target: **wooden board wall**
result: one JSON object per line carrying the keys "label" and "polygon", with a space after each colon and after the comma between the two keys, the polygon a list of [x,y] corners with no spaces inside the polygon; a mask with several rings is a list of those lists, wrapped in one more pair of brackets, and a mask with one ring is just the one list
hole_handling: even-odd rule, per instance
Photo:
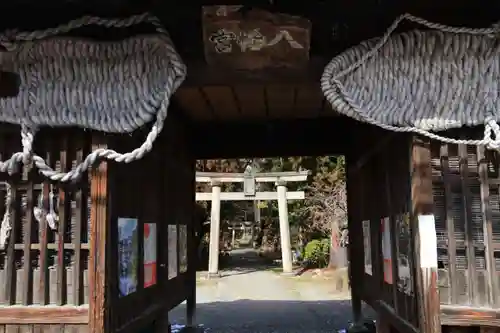
{"label": "wooden board wall", "polygon": [[[370,260],[359,261],[364,257],[359,246],[352,246],[353,278],[369,289],[357,288],[353,294],[371,303],[378,310],[381,302],[394,309],[399,318],[392,317],[391,325],[406,331],[405,321],[417,329],[422,325],[414,314],[419,313],[440,318],[440,324],[419,328],[432,331],[441,330],[440,325],[463,326],[500,326],[500,314],[498,310],[500,276],[498,272],[497,220],[500,165],[498,154],[481,147],[448,144],[422,139],[414,139],[411,159],[409,143],[401,135],[381,132],[379,138],[372,137],[371,142],[379,142],[370,148],[362,149],[358,145],[358,153],[349,160],[348,173],[349,208],[352,242],[363,243],[367,230],[370,235]],[[416,233],[416,215],[434,214],[436,228],[438,261],[435,273],[426,274],[424,266],[418,273],[418,255],[412,265],[411,258],[418,240],[417,236],[405,240],[399,231],[399,242],[393,245],[392,259],[407,252],[412,273],[411,287],[420,290],[421,298],[418,302],[415,296],[401,295],[400,289],[404,285],[399,281],[396,293],[385,280],[381,246],[383,242],[379,220],[385,216],[390,215],[393,228],[400,229],[409,220]],[[471,131],[459,131],[451,134],[471,136]],[[402,268],[393,261],[393,275],[401,280],[394,271]],[[371,229],[363,228],[362,222],[370,220]],[[424,323],[433,323],[434,319],[425,318]],[[367,274],[367,267],[371,263],[371,274]],[[378,293],[373,285],[381,285]],[[440,305],[436,291],[439,287]],[[413,161],[411,169],[408,161]],[[365,135],[363,141],[368,142]],[[412,192],[412,198],[407,197]]]}
{"label": "wooden board wall", "polygon": [[[165,326],[168,320],[168,310],[192,296],[194,280],[189,280],[186,264],[189,264],[188,249],[189,238],[192,232],[192,216],[194,204],[194,160],[190,154],[186,130],[183,124],[173,115],[168,118],[164,128],[153,149],[140,160],[129,164],[112,164],[109,169],[111,202],[109,226],[110,238],[110,246],[107,254],[110,267],[107,283],[110,300],[107,310],[109,321],[108,332],[134,333],[141,330],[154,327],[158,331],[166,330]],[[137,290],[126,296],[119,296],[118,228],[117,221],[119,217],[138,218],[138,267]],[[157,230],[157,283],[149,287],[144,286],[144,244],[143,240],[145,223],[155,223]],[[120,137],[113,140],[113,147],[121,151],[130,151],[140,145],[146,134],[139,132],[130,137]],[[177,274],[169,279],[169,259],[172,255],[176,256],[175,267]],[[176,232],[175,237],[169,237],[171,232]],[[173,247],[168,243],[176,240]]]}
{"label": "wooden board wall", "polygon": [[[178,274],[168,274],[168,270],[164,271],[163,278],[166,282],[166,291],[169,296],[167,308],[171,309],[187,298],[189,305],[195,298],[195,276],[196,270],[194,257],[198,255],[193,240],[194,231],[195,193],[196,184],[195,179],[195,160],[191,149],[190,130],[186,125],[175,121],[166,135],[165,141],[166,147],[165,152],[166,156],[164,169],[166,194],[164,222],[173,230],[177,230],[177,253],[171,253],[167,246],[163,247],[165,258],[167,256],[168,268]],[[175,264],[168,259],[176,257]]]}
{"label": "wooden board wall", "polygon": [[[349,221],[350,235],[355,235],[352,241],[360,246],[353,246],[351,252],[353,275],[352,287],[357,289],[354,294],[367,302],[377,310],[383,319],[389,322],[391,326],[402,332],[416,332],[419,325],[418,318],[415,314],[417,306],[415,288],[412,245],[409,227],[410,217],[410,143],[409,136],[400,135],[380,130],[367,131],[358,137],[357,150],[348,155],[348,183]],[[392,261],[384,260],[383,249],[383,227],[390,228],[390,234],[398,237],[390,237],[390,249]],[[381,221],[388,217],[388,221],[385,225]]]}
{"label": "wooden board wall", "polygon": [[[88,332],[89,274],[90,185],[86,174],[78,183],[73,185],[63,185],[51,184],[41,177],[35,170],[25,167],[20,173],[3,179],[11,185],[14,201],[11,207],[12,230],[5,251],[0,252],[0,283],[5,287],[0,290],[0,302],[8,307],[0,308],[0,332],[46,332],[59,331]],[[46,159],[49,165],[57,170],[68,171],[81,161],[91,148],[92,136],[86,131],[52,130],[39,132],[35,139],[35,152]],[[20,150],[20,134],[18,128],[2,125],[0,129],[0,153],[3,160]],[[40,219],[35,218],[35,209],[43,209],[44,214],[50,212],[50,198],[55,212],[59,219],[51,228],[43,214]],[[4,202],[7,188],[3,185],[0,191],[0,201]],[[0,207],[0,214],[4,215],[5,207],[3,203]]]}

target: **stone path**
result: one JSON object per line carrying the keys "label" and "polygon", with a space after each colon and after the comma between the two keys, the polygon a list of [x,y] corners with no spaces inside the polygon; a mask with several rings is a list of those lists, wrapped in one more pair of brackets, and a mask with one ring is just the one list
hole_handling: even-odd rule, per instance
{"label": "stone path", "polygon": [[[268,270],[254,252],[245,252],[241,250],[232,254],[233,263],[251,262],[246,266],[238,265],[237,269],[223,270],[221,279],[209,280],[199,279],[197,287],[197,322],[204,325],[210,332],[219,333],[228,333],[232,332],[245,333],[292,333],[299,332],[322,333],[333,333],[337,329],[346,327],[351,319],[351,308],[348,294],[341,295],[333,290],[331,284],[310,279],[304,281],[300,278],[280,276],[276,271]],[[171,323],[183,323],[185,311],[183,304],[170,312],[169,316]]]}

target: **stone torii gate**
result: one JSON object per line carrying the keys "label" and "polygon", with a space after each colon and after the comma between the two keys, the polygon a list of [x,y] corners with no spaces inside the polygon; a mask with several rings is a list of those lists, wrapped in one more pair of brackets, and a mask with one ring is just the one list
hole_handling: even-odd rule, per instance
{"label": "stone torii gate", "polygon": [[[220,201],[255,201],[278,200],[279,221],[282,256],[283,273],[292,273],[292,257],[290,237],[290,227],[288,221],[288,200],[301,200],[305,198],[304,191],[287,191],[287,182],[301,182],[306,181],[310,171],[255,173],[249,165],[243,173],[223,173],[201,172],[196,172],[196,183],[210,183],[212,188],[212,192],[196,192],[196,201],[211,201],[210,239],[209,252],[209,277],[218,277],[220,224]],[[243,182],[244,187],[243,192],[221,192],[221,184]],[[270,183],[274,183],[278,186],[276,191],[256,192],[256,183]]]}

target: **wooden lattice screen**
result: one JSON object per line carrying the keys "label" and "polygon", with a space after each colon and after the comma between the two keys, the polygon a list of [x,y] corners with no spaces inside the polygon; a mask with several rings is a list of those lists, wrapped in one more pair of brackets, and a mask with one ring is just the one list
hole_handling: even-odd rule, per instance
{"label": "wooden lattice screen", "polygon": [[481,306],[496,308],[500,305],[498,284],[500,269],[500,176],[499,155],[480,147],[461,145],[451,145],[434,142],[431,147],[432,159],[434,208],[438,241],[439,281],[441,304]]}
{"label": "wooden lattice screen", "polygon": [[[84,176],[76,185],[62,186],[44,181],[36,171],[25,167],[18,175],[4,178],[12,187],[13,203],[11,207],[12,228],[10,238],[5,250],[0,252],[0,286],[0,303],[7,305],[64,305],[68,304],[77,305],[88,304],[88,280],[89,236],[89,212],[90,202],[88,177]],[[57,170],[70,170],[86,156],[90,150],[91,140],[88,134],[81,131],[70,132],[66,131],[54,132],[50,135],[37,134],[35,151],[45,158],[51,166]],[[12,153],[20,150],[19,131],[2,131],[0,142],[1,160],[10,157]],[[44,217],[37,219],[33,209],[40,209],[49,213],[52,199],[53,212],[59,219],[52,228]],[[0,191],[0,203],[5,201],[6,187],[4,183]],[[0,213],[3,217],[5,207],[1,203]]]}

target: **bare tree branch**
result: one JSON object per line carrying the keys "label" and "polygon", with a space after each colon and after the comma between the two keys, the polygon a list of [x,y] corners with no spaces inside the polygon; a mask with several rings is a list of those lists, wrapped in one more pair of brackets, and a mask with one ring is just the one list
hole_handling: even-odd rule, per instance
{"label": "bare tree branch", "polygon": [[308,213],[310,220],[310,228],[321,232],[328,233],[334,230],[340,231],[340,229],[346,225],[347,219],[347,199],[345,181],[343,175],[343,170],[337,170],[334,172],[318,175],[313,182],[308,188],[308,195],[305,208]]}

